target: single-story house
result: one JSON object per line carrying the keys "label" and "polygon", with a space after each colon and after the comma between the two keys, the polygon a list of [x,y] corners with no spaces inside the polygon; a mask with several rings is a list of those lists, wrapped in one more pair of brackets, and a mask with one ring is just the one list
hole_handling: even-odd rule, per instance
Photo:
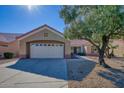
{"label": "single-story house", "polygon": [[51,27],[47,25],[43,25],[27,33],[18,35],[19,34],[12,34],[8,35],[4,33],[5,34],[1,34],[0,39],[0,53],[2,57],[3,55],[3,53],[6,52],[13,52],[15,55],[15,57],[28,58],[66,58],[70,57],[70,45],[68,40],[65,40],[63,33],[62,33]]}
{"label": "single-story house", "polygon": [[2,33],[0,33],[0,57],[3,57],[3,53],[8,52],[13,52],[15,57],[26,58],[70,58],[71,56],[71,54],[85,53],[87,55],[93,55],[97,53],[97,52],[93,46],[88,42],[84,40],[66,40],[64,37],[63,33],[62,33],[51,27],[45,24],[45,25],[39,27],[31,31],[24,34]]}

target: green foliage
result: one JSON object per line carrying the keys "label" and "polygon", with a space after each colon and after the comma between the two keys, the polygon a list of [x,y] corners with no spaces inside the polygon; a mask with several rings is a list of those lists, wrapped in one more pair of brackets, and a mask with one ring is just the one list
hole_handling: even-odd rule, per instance
{"label": "green foliage", "polygon": [[[63,18],[66,25],[65,31],[64,33],[66,38],[71,39],[84,39],[88,41],[96,47],[98,51],[99,55],[99,61],[100,65],[104,66],[109,68],[111,66],[109,66],[105,63],[104,56],[104,55],[109,44],[109,40],[111,39],[120,38],[124,37],[124,6],[114,6],[116,5],[107,6],[103,5],[105,6],[63,6],[60,12],[60,17]],[[110,54],[113,54],[113,50],[112,53]]]}
{"label": "green foliage", "polygon": [[60,17],[64,19],[66,25],[66,29],[64,33],[66,38],[75,39],[87,38],[91,40],[92,40],[97,46],[98,44],[100,48],[102,45],[102,37],[110,35],[110,38],[114,39],[115,38],[123,37],[124,35],[124,7],[122,6],[116,6],[110,5],[112,6],[63,6],[60,12]]}
{"label": "green foliage", "polygon": [[10,59],[13,58],[14,54],[10,52],[5,52],[4,54],[4,58]]}

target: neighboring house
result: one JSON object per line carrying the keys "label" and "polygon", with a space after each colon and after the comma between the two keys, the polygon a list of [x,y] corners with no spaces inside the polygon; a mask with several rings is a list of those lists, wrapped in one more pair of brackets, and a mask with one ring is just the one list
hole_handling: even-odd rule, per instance
{"label": "neighboring house", "polygon": [[16,57],[17,51],[16,53],[17,50],[15,44],[15,42],[13,42],[17,39],[15,38],[19,36],[23,34],[11,33],[0,33],[0,57],[3,57],[3,53],[6,52],[14,52],[14,53]]}
{"label": "neighboring house", "polygon": [[86,55],[96,55],[97,53],[96,49],[88,42],[84,40],[66,40],[64,37],[63,33],[62,33],[47,25],[43,25],[43,26],[37,28],[27,33],[23,34],[14,34],[4,33],[0,33],[0,53],[1,57],[3,57],[3,53],[6,52],[13,52],[15,56],[15,57],[26,58],[70,58],[71,56],[71,54],[86,53]]}

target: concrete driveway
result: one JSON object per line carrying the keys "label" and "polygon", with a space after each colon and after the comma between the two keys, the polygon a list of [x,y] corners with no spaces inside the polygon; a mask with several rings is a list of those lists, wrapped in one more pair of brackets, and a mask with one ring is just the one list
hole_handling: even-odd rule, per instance
{"label": "concrete driveway", "polygon": [[57,88],[68,87],[67,77],[67,73],[66,60],[62,59],[20,59],[22,60],[17,60],[17,61],[1,65],[0,66],[0,87],[14,87],[12,88],[19,87],[31,87],[42,88],[46,87],[45,88],[49,87],[50,88],[54,87]]}

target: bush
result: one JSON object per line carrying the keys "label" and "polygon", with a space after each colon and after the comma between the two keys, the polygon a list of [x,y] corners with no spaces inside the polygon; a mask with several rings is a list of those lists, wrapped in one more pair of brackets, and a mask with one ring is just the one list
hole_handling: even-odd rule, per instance
{"label": "bush", "polygon": [[4,54],[4,58],[10,59],[13,58],[14,54],[10,52],[5,52]]}
{"label": "bush", "polygon": [[86,54],[84,53],[78,53],[78,55],[82,56],[86,56]]}

